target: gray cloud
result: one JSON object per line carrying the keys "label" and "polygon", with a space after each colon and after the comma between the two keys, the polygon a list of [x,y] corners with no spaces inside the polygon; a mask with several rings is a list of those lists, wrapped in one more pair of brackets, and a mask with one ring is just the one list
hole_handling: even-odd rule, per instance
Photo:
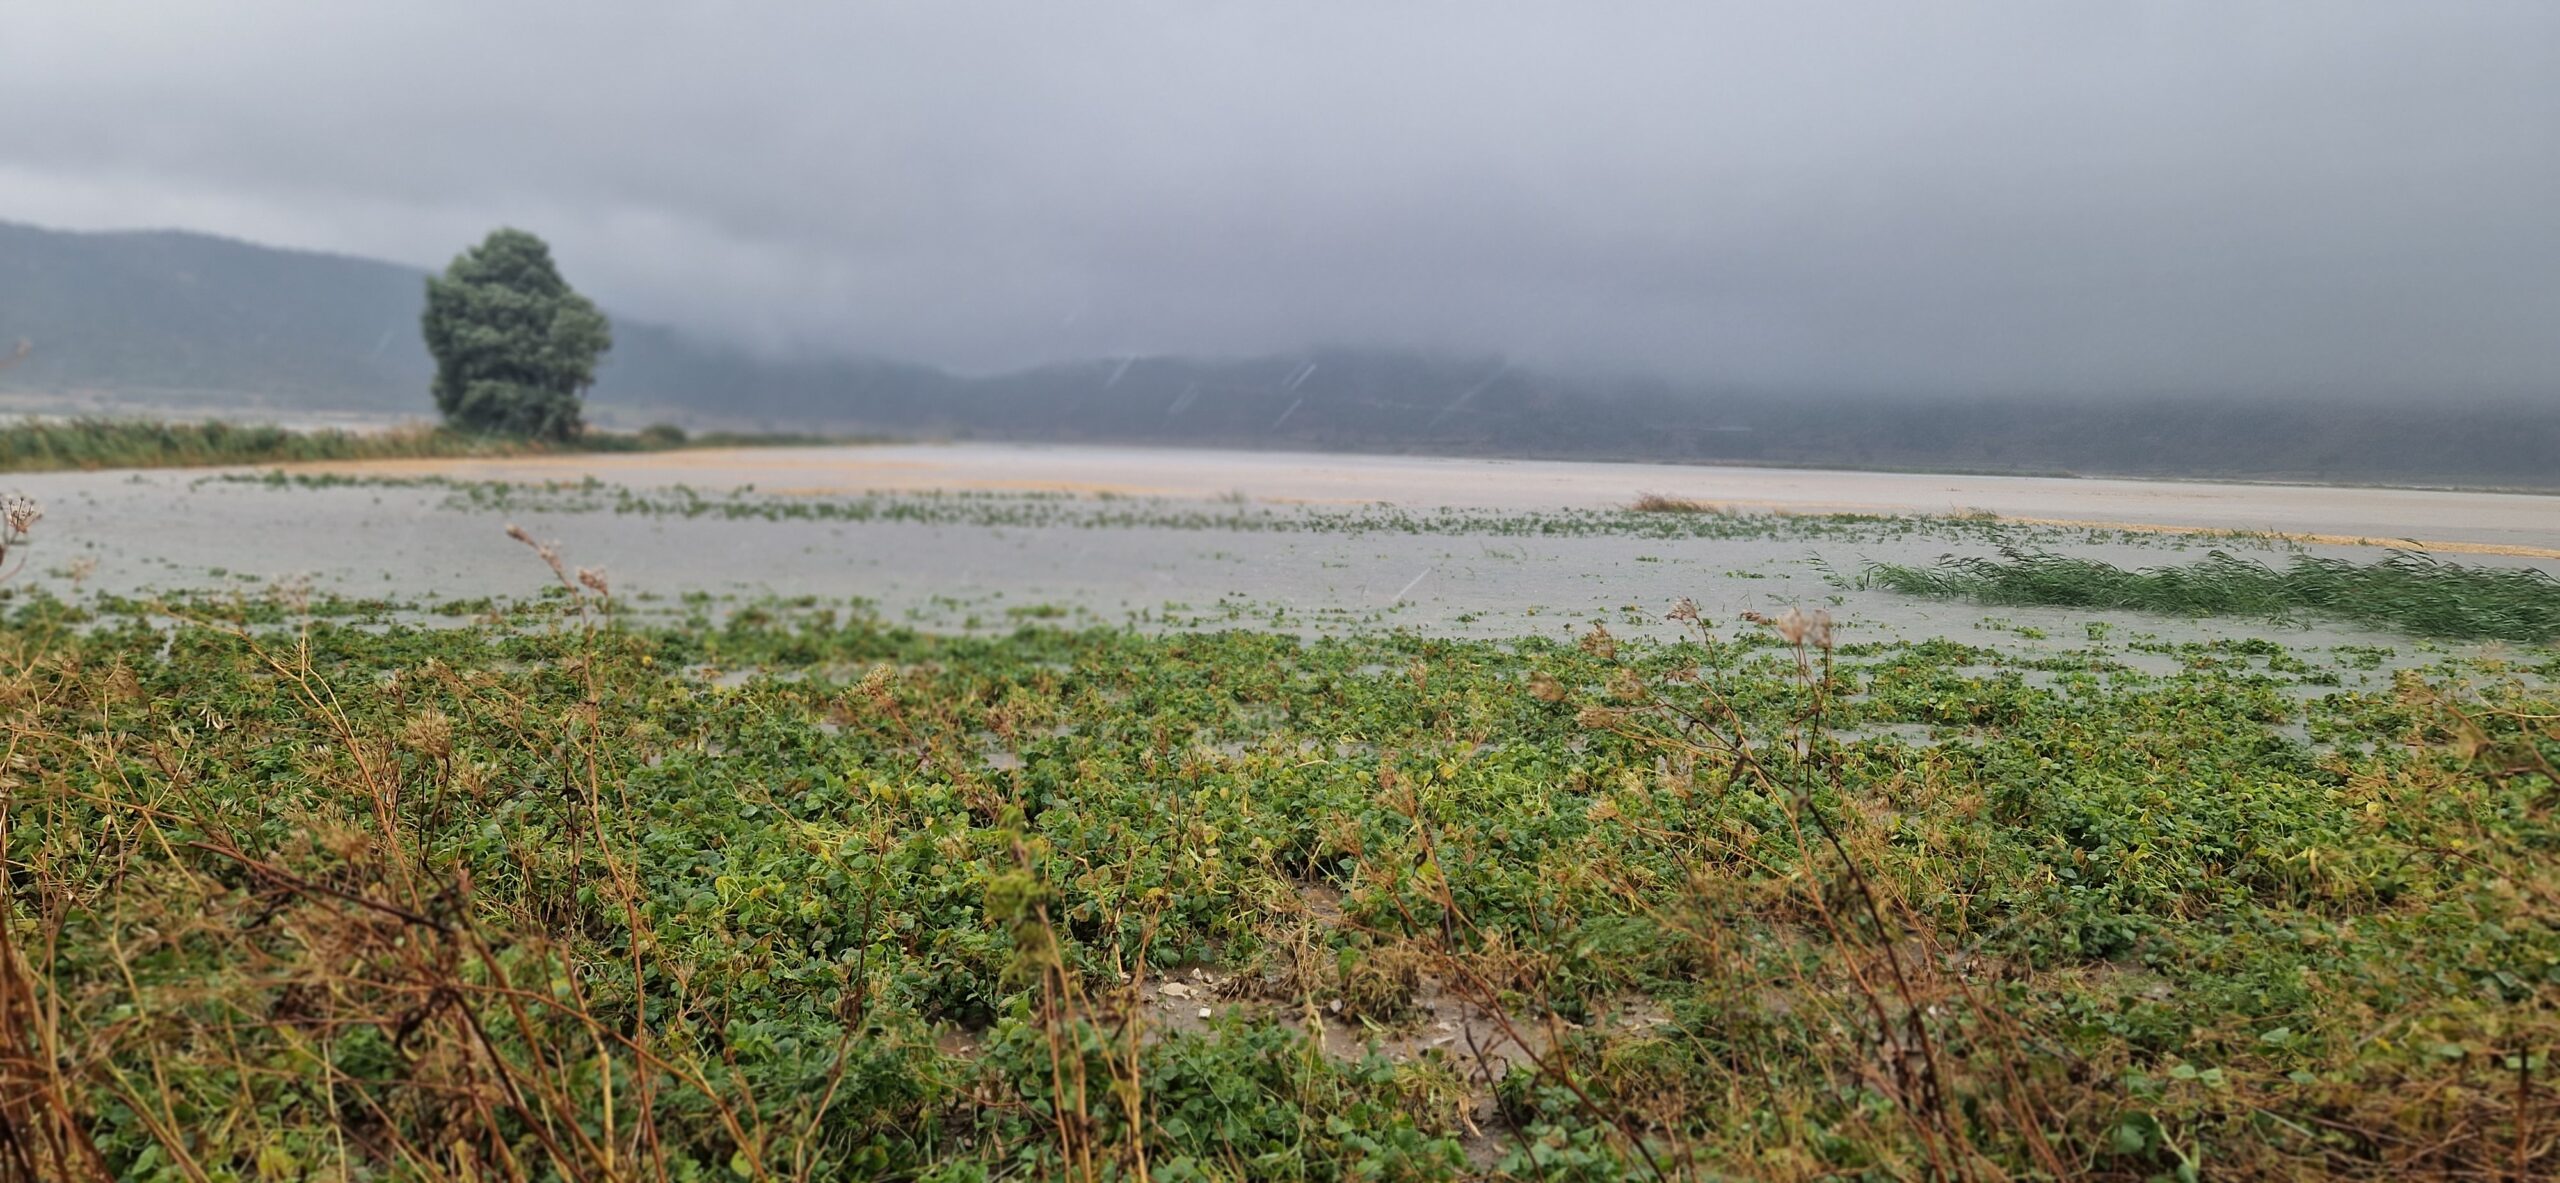
{"label": "gray cloud", "polygon": [[2560,387],[2560,7],[2546,3],[1776,4],[1165,3],[1161,4],[229,3],[16,0],[0,27],[0,217],[71,226],[171,225],[435,265],[497,222],[550,236],[572,277],[615,308],[772,347],[866,351],[979,369],[1094,353],[1281,350],[1320,342],[1406,344],[1759,385],[1929,390],[2481,392]]}

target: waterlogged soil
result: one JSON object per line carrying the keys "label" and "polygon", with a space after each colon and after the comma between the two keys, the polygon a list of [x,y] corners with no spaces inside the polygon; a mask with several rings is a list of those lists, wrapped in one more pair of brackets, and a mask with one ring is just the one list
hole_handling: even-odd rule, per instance
{"label": "waterlogged soil", "polygon": [[[2024,544],[2133,567],[2186,563],[2217,547],[2281,562],[2288,552],[2383,558],[2380,546],[2024,523],[2088,517],[2137,522],[2221,513],[2217,525],[2274,525],[2361,537],[2419,527],[2513,550],[2560,545],[2560,512],[2552,499],[2494,495],[1512,462],[970,446],[775,450],[354,465],[366,478],[160,472],[27,475],[13,483],[47,505],[25,582],[131,595],[224,586],[253,592],[283,583],[348,597],[448,603],[531,593],[552,578],[503,528],[512,522],[557,545],[567,566],[601,571],[627,610],[669,612],[689,602],[788,597],[871,604],[887,618],[944,630],[1006,629],[1030,622],[1257,627],[1304,634],[1385,626],[1451,636],[1551,635],[1593,619],[1645,631],[1685,597],[1716,621],[1814,607],[1832,611],[1852,639],[1956,638],[2031,655],[2084,643],[2091,626],[2178,643],[2275,636],[2296,647],[2376,646],[2423,654],[2405,638],[2316,621],[2214,620],[2042,608],[1983,608],[1857,588],[1856,575],[1871,562],[1922,564]],[[1838,519],[1754,513],[1748,507],[1956,510],[1988,501],[2017,517]],[[1746,507],[1732,515],[1678,519],[1666,537],[1666,516],[1614,513],[1644,488]],[[639,482],[544,490],[453,481],[583,475]],[[2463,561],[2560,568],[2560,557],[2463,554]],[[1212,473],[1234,491],[1206,496]]]}

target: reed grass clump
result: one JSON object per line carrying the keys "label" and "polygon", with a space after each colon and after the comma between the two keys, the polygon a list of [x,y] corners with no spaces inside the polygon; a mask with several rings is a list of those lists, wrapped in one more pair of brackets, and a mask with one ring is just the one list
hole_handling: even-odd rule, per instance
{"label": "reed grass clump", "polygon": [[1928,567],[1878,562],[1865,569],[1861,586],[1994,605],[2133,610],[2190,616],[2323,617],[2421,636],[2540,643],[2560,638],[2560,581],[2540,569],[2462,565],[2403,550],[2372,564],[2318,556],[2296,556],[2283,568],[2218,551],[2192,564],[2129,570],[2100,561],[2034,551],[2004,550],[2000,557],[1950,557]]}
{"label": "reed grass clump", "polygon": [[1734,510],[1729,506],[1705,500],[1655,492],[1643,492],[1629,506],[1630,511],[1642,513],[1699,514],[1723,517],[1733,516]]}

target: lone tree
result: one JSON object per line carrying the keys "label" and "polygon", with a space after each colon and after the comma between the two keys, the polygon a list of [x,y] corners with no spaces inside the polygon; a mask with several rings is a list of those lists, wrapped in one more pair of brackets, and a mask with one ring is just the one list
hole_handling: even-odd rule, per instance
{"label": "lone tree", "polygon": [[454,259],[441,277],[429,276],[423,323],[426,346],[437,364],[432,392],[448,424],[464,430],[564,441],[582,432],[581,403],[584,390],[593,384],[598,359],[612,345],[609,323],[592,302],[572,289],[558,272],[547,245],[534,234],[503,227]]}

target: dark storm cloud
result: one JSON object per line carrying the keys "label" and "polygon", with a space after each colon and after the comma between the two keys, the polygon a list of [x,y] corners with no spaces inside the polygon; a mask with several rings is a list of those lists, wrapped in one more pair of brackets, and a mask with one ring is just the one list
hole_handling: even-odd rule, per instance
{"label": "dark storm cloud", "polygon": [[1094,353],[1276,350],[1324,342],[1408,344],[1755,384],[2086,392],[2198,388],[2441,392],[2560,386],[2560,7],[2546,3],[1852,4],[925,4],[133,3],[15,0],[0,19],[0,217],[74,226],[172,225],[435,264],[494,223],[518,223],[552,237],[571,275],[613,307],[775,346],[881,352],[976,369]]}

